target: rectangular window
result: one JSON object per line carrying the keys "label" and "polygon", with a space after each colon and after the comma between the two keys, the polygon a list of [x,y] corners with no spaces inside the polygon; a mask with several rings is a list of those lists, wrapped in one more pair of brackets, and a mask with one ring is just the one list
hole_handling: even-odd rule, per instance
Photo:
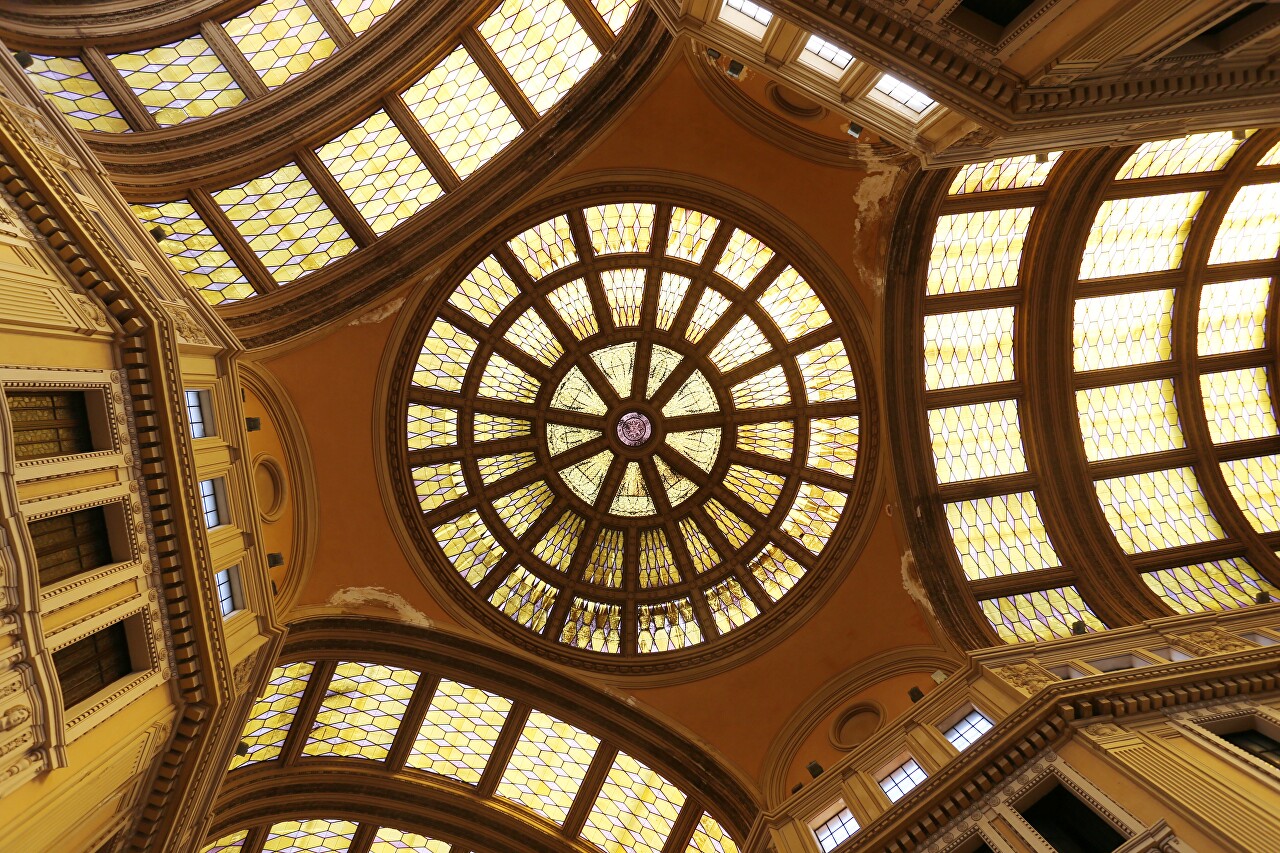
{"label": "rectangular window", "polygon": [[992,722],[980,712],[973,708],[957,722],[944,731],[944,737],[959,751],[964,751],[982,735],[992,727]]}
{"label": "rectangular window", "polygon": [[1247,729],[1242,731],[1220,734],[1221,738],[1258,759],[1276,768],[1280,768],[1280,742],[1261,732],[1256,729]]}
{"label": "rectangular window", "polygon": [[63,708],[70,708],[89,698],[105,687],[134,671],[132,665],[125,622],[117,622],[53,654],[53,658],[63,697]]}
{"label": "rectangular window", "polygon": [[44,391],[28,392],[5,391],[14,433],[16,459],[23,460],[90,452],[95,450],[85,392]]}
{"label": "rectangular window", "polygon": [[826,853],[833,850],[840,844],[857,832],[860,827],[847,807],[842,807],[839,811],[823,822],[813,827],[813,831],[820,847]]}
{"label": "rectangular window", "polygon": [[223,478],[212,479],[200,481],[201,500],[205,526],[209,530],[228,523],[228,516],[225,506],[225,487]]}
{"label": "rectangular window", "polygon": [[771,11],[749,0],[725,0],[719,15],[719,20],[741,31],[758,39],[762,38],[773,16]]}
{"label": "rectangular window", "polygon": [[99,506],[34,521],[27,526],[34,545],[41,586],[49,586],[86,571],[115,562],[110,542],[105,508]]}
{"label": "rectangular window", "polygon": [[1125,841],[1118,831],[1061,785],[1054,785],[1051,790],[1028,807],[1017,806],[1018,813],[1056,850],[1065,853],[1110,853]]}
{"label": "rectangular window", "polygon": [[887,74],[883,74],[874,86],[874,90],[882,94],[908,111],[917,115],[921,114],[935,103],[930,97],[899,80]]}
{"label": "rectangular window", "polygon": [[211,399],[208,391],[202,390],[185,390],[186,410],[192,438],[204,438],[216,434],[212,414]]}
{"label": "rectangular window", "polygon": [[801,63],[831,77],[839,77],[843,71],[847,69],[853,60],[852,54],[838,46],[815,35],[811,35],[798,58]]}
{"label": "rectangular window", "polygon": [[914,759],[909,759],[883,776],[878,781],[880,786],[892,802],[896,802],[904,796],[911,790],[926,779],[926,773]]}
{"label": "rectangular window", "polygon": [[240,582],[239,566],[235,566],[217,573],[216,582],[221,612],[223,616],[227,617],[238,611],[243,609],[243,597]]}

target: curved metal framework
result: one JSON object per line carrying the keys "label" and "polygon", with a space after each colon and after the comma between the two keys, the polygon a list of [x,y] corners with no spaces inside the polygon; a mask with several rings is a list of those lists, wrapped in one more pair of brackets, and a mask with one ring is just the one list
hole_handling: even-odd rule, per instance
{"label": "curved metal framework", "polygon": [[892,410],[908,428],[896,434],[902,492],[917,504],[909,529],[937,610],[969,647],[1043,639],[1186,612],[1246,606],[1274,592],[1280,573],[1275,469],[1280,446],[1271,381],[1277,366],[1275,277],[1280,268],[1278,132],[1200,134],[1121,150],[1016,158],[920,176],[899,221],[890,268],[901,271],[891,286],[889,361],[902,376]]}

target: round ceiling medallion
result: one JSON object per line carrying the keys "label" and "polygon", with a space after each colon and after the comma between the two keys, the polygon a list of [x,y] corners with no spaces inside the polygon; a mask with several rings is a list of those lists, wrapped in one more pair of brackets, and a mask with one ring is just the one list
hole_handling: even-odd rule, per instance
{"label": "round ceiling medallion", "polygon": [[679,653],[745,635],[829,562],[850,526],[843,515],[862,485],[855,479],[861,409],[845,326],[788,258],[742,228],[706,212],[660,203],[610,203],[563,213],[495,246],[419,324],[415,365],[406,365],[407,473],[402,483],[430,566],[451,566],[443,579],[448,590],[492,626],[581,663],[595,659],[617,671],[625,659]]}

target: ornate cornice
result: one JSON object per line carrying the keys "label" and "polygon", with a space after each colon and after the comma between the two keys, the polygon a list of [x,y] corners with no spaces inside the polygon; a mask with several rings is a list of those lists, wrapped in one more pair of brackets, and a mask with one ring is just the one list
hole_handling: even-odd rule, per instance
{"label": "ornate cornice", "polygon": [[167,39],[192,33],[199,21],[206,18],[230,18],[261,0],[118,0],[114,3],[95,0],[64,0],[58,3],[50,3],[39,0],[9,0],[0,9],[0,38],[27,46],[41,46],[51,49],[73,49],[88,42],[106,39],[141,39],[147,44],[164,43]]}

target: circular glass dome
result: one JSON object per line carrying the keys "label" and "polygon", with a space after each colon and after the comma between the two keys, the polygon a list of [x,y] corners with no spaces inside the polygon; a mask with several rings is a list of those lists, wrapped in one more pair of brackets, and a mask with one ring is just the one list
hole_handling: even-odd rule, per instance
{"label": "circular glass dome", "polygon": [[457,284],[434,314],[425,317],[406,391],[408,476],[402,481],[430,565],[451,565],[445,584],[497,628],[583,659],[606,660],[705,648],[767,615],[823,565],[850,527],[845,509],[855,502],[860,405],[849,333],[800,270],[757,237],[716,216],[677,206],[633,202],[607,204],[563,213],[500,244]]}

